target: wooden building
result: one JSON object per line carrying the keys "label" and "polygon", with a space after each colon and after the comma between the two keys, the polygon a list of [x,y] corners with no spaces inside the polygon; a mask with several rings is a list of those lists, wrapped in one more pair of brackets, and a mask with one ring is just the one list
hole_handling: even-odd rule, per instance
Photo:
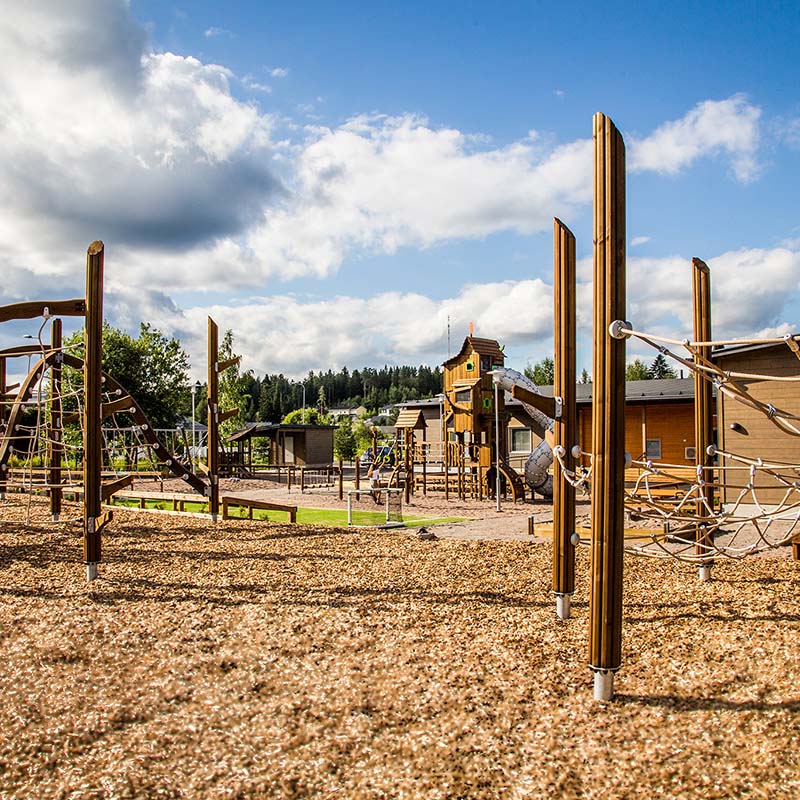
{"label": "wooden building", "polygon": [[230,454],[230,460],[251,470],[261,465],[268,466],[296,466],[325,465],[333,463],[333,436],[336,426],[291,424],[255,423],[231,435],[228,442],[237,449]]}
{"label": "wooden building", "polygon": [[[505,357],[496,340],[467,336],[457,354],[443,363],[444,377],[444,429],[446,433],[446,440],[454,450],[448,463],[455,464],[454,458],[462,459],[466,456],[464,467],[478,469],[480,481],[495,462],[495,392],[491,370],[504,365]],[[504,393],[500,392],[498,412],[503,430],[508,422],[504,404]],[[501,441],[500,454],[501,462],[506,456],[506,449]]]}
{"label": "wooden building", "polygon": [[[636,459],[648,458],[664,462],[692,466],[694,462],[694,393],[693,378],[634,381],[626,383],[626,449]],[[507,417],[503,433],[508,462],[516,471],[521,472],[528,457],[544,437],[545,433],[527,413],[521,403],[506,392],[501,404]],[[443,398],[438,396],[430,399],[402,403],[400,407],[420,411],[426,424],[426,439],[433,452],[441,441]],[[592,384],[579,384],[577,388],[578,400],[578,422],[582,449],[589,451],[591,447],[591,414]],[[552,386],[545,386],[540,388],[543,394],[552,396]]]}
{"label": "wooden building", "polygon": [[[800,465],[800,438],[783,432],[762,413],[720,393],[718,399],[719,429],[717,442],[721,450],[752,458]],[[722,368],[728,371],[780,377],[800,377],[800,360],[784,343],[727,347],[713,352],[714,361]],[[800,415],[800,384],[793,382],[737,379],[737,383],[744,387],[755,399],[785,411]],[[785,494],[785,489],[777,487],[767,476],[756,474],[756,487],[764,487],[758,493],[759,501],[769,504],[779,503]],[[733,485],[723,490],[722,504],[732,503],[740,493],[734,486],[748,481],[747,469],[730,473],[739,479],[726,481]]]}

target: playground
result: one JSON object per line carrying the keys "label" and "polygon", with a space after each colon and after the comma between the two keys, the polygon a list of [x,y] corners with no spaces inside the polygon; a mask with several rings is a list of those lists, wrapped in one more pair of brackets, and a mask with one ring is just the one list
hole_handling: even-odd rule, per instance
{"label": "playground", "polygon": [[16,520],[0,522],[4,578],[0,601],[4,646],[0,748],[5,796],[72,797],[301,797],[334,792],[347,797],[705,797],[794,797],[800,790],[796,738],[800,730],[800,705],[797,694],[800,573],[788,557],[729,562],[712,583],[698,584],[694,573],[673,562],[634,558],[626,566],[625,680],[611,705],[592,704],[592,676],[585,668],[589,585],[588,552],[579,549],[571,622],[553,614],[549,544],[518,541],[419,540],[414,530],[385,531],[320,529],[242,520],[213,527],[200,518],[115,510],[115,546],[105,553],[103,580],[84,583],[74,578],[74,552],[80,529],[52,526],[46,505],[23,535]]}
{"label": "playground", "polygon": [[[590,435],[581,438],[577,422],[575,236],[554,219],[555,379],[551,397],[506,364],[498,342],[471,336],[445,365],[437,471],[422,412],[405,411],[396,419],[394,463],[345,485],[344,464],[278,465],[276,480],[250,480],[241,443],[238,475],[224,463],[220,426],[238,412],[222,406],[219,377],[238,362],[220,350],[217,323],[208,318],[206,462],[182,459],[160,439],[138,402],[102,365],[104,244],[96,240],[87,251],[86,297],[0,306],[0,321],[43,318],[36,342],[0,352],[0,568],[0,614],[4,633],[0,757],[3,795],[54,797],[298,797],[334,793],[349,797],[650,797],[791,797],[800,794],[798,670],[800,491],[794,445],[785,447],[791,461],[745,449],[740,440],[714,436],[713,391],[737,436],[762,424],[771,439],[800,436],[796,395],[800,334],[765,340],[712,340],[710,267],[692,259],[694,338],[663,338],[625,319],[625,144],[609,118],[595,115],[594,360]],[[690,370],[694,380],[694,445],[689,466],[625,452],[625,342],[634,337]],[[519,401],[544,434],[519,475],[509,461],[505,391]],[[711,349],[779,347],[791,365],[780,376],[720,367]],[[60,316],[85,317],[84,342],[63,344]],[[28,358],[28,374],[15,386],[6,381],[6,360]],[[135,461],[142,452],[158,489],[146,487]],[[75,575],[82,544],[86,583]],[[751,416],[729,418],[734,401]]]}

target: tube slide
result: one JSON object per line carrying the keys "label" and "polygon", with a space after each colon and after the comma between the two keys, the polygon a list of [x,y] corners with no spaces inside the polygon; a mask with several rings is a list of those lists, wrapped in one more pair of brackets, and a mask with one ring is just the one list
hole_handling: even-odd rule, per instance
{"label": "tube slide", "polygon": [[[552,476],[548,474],[548,470],[553,460],[553,455],[551,447],[544,439],[531,453],[525,465],[524,473],[525,481],[532,490],[546,497],[552,497],[553,491],[553,485]],[[492,372],[494,379],[500,388],[510,392],[515,384],[537,394],[541,394],[537,386],[523,374],[513,369],[497,367]],[[521,401],[523,406],[532,419],[543,428],[552,432],[554,425],[553,420],[541,411]]]}

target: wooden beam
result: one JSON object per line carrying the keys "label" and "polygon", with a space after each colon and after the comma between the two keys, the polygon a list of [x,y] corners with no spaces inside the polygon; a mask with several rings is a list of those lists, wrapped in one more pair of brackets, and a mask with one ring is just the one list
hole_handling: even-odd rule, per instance
{"label": "wooden beam", "polygon": [[107,520],[103,520],[101,507],[102,499],[101,475],[102,461],[102,363],[103,290],[104,248],[102,241],[95,241],[87,249],[85,347],[84,376],[84,456],[83,475],[84,497],[84,559],[87,565],[87,579],[92,580],[96,574],[96,566],[101,559],[101,530]]}
{"label": "wooden beam", "polygon": [[210,484],[209,493],[209,512],[215,522],[219,513],[219,419],[218,372],[217,368],[219,351],[218,336],[218,326],[209,315],[208,320],[208,362],[207,366],[208,394],[207,403],[208,411],[207,454],[208,472]]}
{"label": "wooden beam", "polygon": [[[58,355],[51,366],[50,383],[50,418],[48,424],[48,450],[49,474],[48,481],[50,485],[49,493],[51,517],[54,521],[58,521],[62,506],[62,491],[61,486],[63,455],[63,429],[61,395],[62,375],[62,360]],[[62,346],[62,320],[58,318],[52,321],[51,332],[51,351],[58,353]]]}
{"label": "wooden beam", "polygon": [[134,474],[127,474],[115,480],[103,483],[102,486],[102,499],[105,502],[114,494],[128,486],[132,485],[135,477]]}
{"label": "wooden beam", "polygon": [[540,410],[552,419],[556,414],[556,402],[554,397],[548,397],[531,391],[524,387],[514,385],[512,388],[511,393],[513,397]]}
{"label": "wooden beam", "polygon": [[42,346],[30,344],[31,345],[20,345],[0,350],[0,358],[4,358],[23,357],[33,355],[42,355]]}
{"label": "wooden beam", "polygon": [[591,506],[592,532],[589,663],[595,675],[595,699],[609,699],[613,694],[613,674],[621,665],[624,524],[625,413],[625,340],[612,337],[608,327],[614,320],[625,320],[626,287],[625,282],[625,150],[622,137],[610,118],[598,112],[593,120],[594,160],[594,262],[593,429],[592,501]]}
{"label": "wooden beam", "polygon": [[[559,220],[554,218],[554,352],[555,356],[554,395],[561,398],[562,404],[560,417],[554,417],[553,441],[551,446],[563,448],[562,460],[566,469],[574,472],[576,462],[571,450],[578,442],[576,394],[576,251],[574,234]],[[575,591],[575,546],[571,540],[575,527],[575,489],[556,460],[554,467],[553,498],[553,561],[552,588],[556,595],[559,617],[564,618],[570,617],[569,598]]]}
{"label": "wooden beam", "polygon": [[135,409],[133,401],[130,395],[116,399],[102,404],[102,417],[106,418],[116,413],[128,412],[132,413]]}
{"label": "wooden beam", "polygon": [[87,305],[83,297],[69,300],[43,301],[39,300],[12,304],[0,306],[0,323],[13,320],[30,319],[46,316],[85,316]]}
{"label": "wooden beam", "polygon": [[218,363],[217,364],[217,373],[221,373],[240,362],[242,356],[236,356],[232,358]]}
{"label": "wooden beam", "polygon": [[[708,468],[713,467],[714,458],[708,454],[707,449],[713,442],[713,400],[711,383],[703,378],[697,369],[694,373],[695,461],[696,465]],[[707,264],[698,258],[692,258],[694,335],[695,341],[709,342],[712,338],[710,270]],[[706,521],[712,515],[709,509],[713,507],[714,493],[712,473],[706,469],[703,472],[703,479],[708,482],[702,487],[702,496],[706,502],[698,499],[695,506],[697,516]],[[698,522],[695,530],[696,550],[698,554],[707,553],[709,548],[713,543],[713,535],[708,531],[708,522]],[[711,362],[711,345],[699,348],[698,357],[704,361]],[[709,579],[711,562],[706,562],[700,569],[701,579]]]}
{"label": "wooden beam", "polygon": [[231,419],[239,413],[240,409],[239,408],[235,408],[224,412],[220,412],[218,415],[218,424],[222,425],[221,424],[229,419]]}

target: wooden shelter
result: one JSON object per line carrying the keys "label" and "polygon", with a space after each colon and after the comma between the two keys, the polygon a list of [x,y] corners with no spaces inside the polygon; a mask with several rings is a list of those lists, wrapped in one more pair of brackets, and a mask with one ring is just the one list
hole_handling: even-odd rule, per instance
{"label": "wooden shelter", "polygon": [[[293,466],[326,465],[333,463],[333,436],[336,426],[268,423],[256,423],[234,433],[228,438],[231,446],[236,448],[236,452],[231,452],[229,459],[230,465],[255,473],[261,466]],[[264,440],[264,445],[254,447],[254,440]]]}

